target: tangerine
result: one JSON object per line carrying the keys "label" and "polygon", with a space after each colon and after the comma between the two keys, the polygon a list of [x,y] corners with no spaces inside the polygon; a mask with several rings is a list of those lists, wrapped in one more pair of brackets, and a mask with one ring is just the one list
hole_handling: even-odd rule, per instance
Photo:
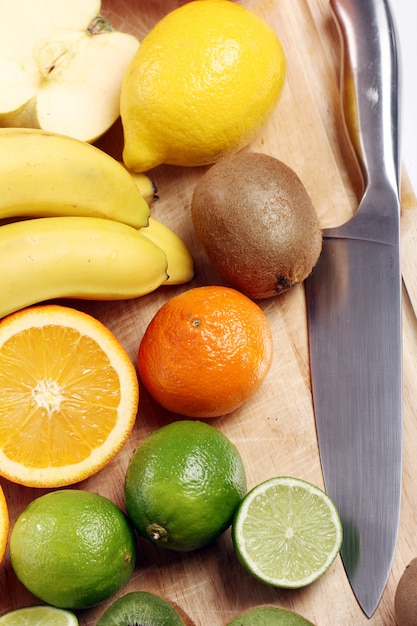
{"label": "tangerine", "polygon": [[149,394],[165,409],[188,417],[212,418],[227,414],[239,408],[259,389],[270,368],[273,350],[272,333],[267,319],[261,308],[246,296],[234,289],[222,286],[206,286],[190,289],[168,300],[156,313],[149,324],[139,346],[138,363],[140,377]]}

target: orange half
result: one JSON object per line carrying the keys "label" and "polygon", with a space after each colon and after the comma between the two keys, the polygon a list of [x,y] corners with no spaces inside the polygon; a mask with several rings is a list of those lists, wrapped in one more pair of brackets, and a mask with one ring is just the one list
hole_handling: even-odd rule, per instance
{"label": "orange half", "polygon": [[136,418],[139,397],[138,380],[134,366],[126,351],[109,329],[90,315],[71,308],[52,304],[27,308],[10,315],[0,321],[0,474],[14,482],[34,487],[55,487],[67,485],[83,480],[103,468],[119,451],[129,436]]}
{"label": "orange half", "polygon": [[8,508],[5,496],[2,488],[0,485],[0,563],[2,562],[7,546],[9,526],[9,519]]}

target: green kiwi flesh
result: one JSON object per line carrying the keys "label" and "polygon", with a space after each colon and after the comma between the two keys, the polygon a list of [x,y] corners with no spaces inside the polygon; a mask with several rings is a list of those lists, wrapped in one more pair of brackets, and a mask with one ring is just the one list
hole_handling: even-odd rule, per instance
{"label": "green kiwi flesh", "polygon": [[277,295],[304,280],[310,274],[318,259],[322,248],[322,231],[315,209],[303,184],[295,172],[281,161],[264,153],[242,152],[235,155],[223,158],[204,173],[194,189],[191,205],[191,214],[196,233],[209,259],[221,278],[235,288],[254,299],[262,299]]}
{"label": "green kiwi flesh", "polygon": [[113,602],[102,615],[95,626],[193,626],[193,622],[179,609],[157,595],[143,591],[136,591],[125,594]]}
{"label": "green kiwi flesh", "polygon": [[266,605],[264,606],[260,606],[249,609],[228,622],[226,626],[315,626],[310,622],[298,614],[285,609],[272,606]]}

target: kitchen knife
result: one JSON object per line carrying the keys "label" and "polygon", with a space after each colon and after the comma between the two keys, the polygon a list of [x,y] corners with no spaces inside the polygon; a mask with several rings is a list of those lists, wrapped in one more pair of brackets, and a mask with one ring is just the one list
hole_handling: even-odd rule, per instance
{"label": "kitchen knife", "polygon": [[400,504],[402,453],[402,372],[401,285],[399,237],[400,200],[399,111],[399,81],[397,39],[388,0],[330,0],[340,28],[344,52],[343,77],[343,104],[346,127],[360,164],[364,180],[364,193],[355,216],[345,225],[323,230],[323,249],[317,265],[305,283],[308,316],[311,375],[317,433],[325,487],[340,512],[344,534],[341,555],[346,572],[355,595],[365,614],[370,618],[378,605],[389,575],[396,542]]}

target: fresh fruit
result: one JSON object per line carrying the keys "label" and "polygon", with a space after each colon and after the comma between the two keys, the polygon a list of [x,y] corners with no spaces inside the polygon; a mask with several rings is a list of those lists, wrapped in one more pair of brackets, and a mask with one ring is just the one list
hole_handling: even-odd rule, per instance
{"label": "fresh fruit", "polygon": [[111,597],[127,583],[135,569],[136,547],[134,532],[125,514],[110,500],[96,493],[73,489],[50,492],[33,500],[19,516],[13,527],[10,538],[10,552],[12,566],[18,578],[29,591],[45,602],[57,607],[69,609],[83,608],[97,604]]}
{"label": "fresh fruit", "polygon": [[0,186],[0,219],[12,217],[78,216],[101,217],[123,222],[135,228],[139,228],[147,225],[150,212],[149,206],[143,197],[132,177],[120,163],[104,152],[92,145],[75,139],[40,130],[15,128],[11,129],[0,128],[0,170],[2,182]]}
{"label": "fresh fruit", "polygon": [[77,617],[71,612],[49,606],[30,606],[8,612],[0,618],[0,626],[78,626],[79,623]]}
{"label": "fresh fruit", "polygon": [[141,194],[149,206],[158,199],[158,190],[156,185],[152,179],[146,174],[137,172],[133,172],[127,168],[125,164],[122,161],[121,163],[130,174],[131,175]]}
{"label": "fresh fruit", "polygon": [[315,210],[304,186],[293,170],[273,157],[258,153],[244,152],[224,159],[210,168],[201,178],[195,187],[192,200],[192,217],[196,232],[213,265],[225,281],[251,298],[258,299],[274,296],[303,281],[310,273],[317,261],[322,247],[322,233]]}
{"label": "fresh fruit", "polygon": [[311,622],[307,620],[300,615],[285,609],[268,605],[254,607],[245,611],[230,621],[226,626],[314,626]]}
{"label": "fresh fruit", "polygon": [[134,171],[145,171],[162,163],[186,166],[209,164],[228,153],[238,151],[255,138],[270,117],[279,99],[285,79],[285,57],[279,40],[270,25],[253,11],[228,0],[197,0],[189,2],[165,15],[144,38],[124,77],[121,93],[121,115],[125,139],[123,159],[127,166]]}
{"label": "fresh fruit", "polygon": [[398,583],[395,594],[394,601],[395,616],[397,626],[415,626],[417,622],[417,558],[414,558],[406,567]]}
{"label": "fresh fruit", "polygon": [[8,507],[7,502],[2,488],[0,484],[0,565],[3,560],[7,545],[9,528],[9,518]]}
{"label": "fresh fruit", "polygon": [[287,588],[300,588],[312,583],[328,570],[340,550],[342,539],[342,527],[338,513],[333,503],[326,493],[311,483],[292,477],[274,477],[256,486],[245,496],[237,511],[232,528],[232,537],[236,553],[243,566],[257,579],[271,586]]}
{"label": "fresh fruit", "polygon": [[179,551],[191,551],[210,543],[229,527],[234,513],[246,490],[246,475],[241,456],[232,442],[218,430],[208,424],[197,421],[181,420],[157,429],[145,438],[136,450],[129,463],[125,481],[125,501],[128,514],[141,535],[158,546]]}
{"label": "fresh fruit", "polygon": [[0,226],[0,271],[2,275],[0,286],[0,318],[17,310],[49,299],[65,297],[98,300],[111,300],[135,298],[150,293],[167,280],[167,258],[163,250],[134,228],[115,221],[90,217],[48,217],[16,222]]}
{"label": "fresh fruit", "polygon": [[127,439],[135,422],[138,405],[138,382],[135,369],[126,351],[111,331],[93,317],[74,309],[51,304],[22,310],[0,321],[0,474],[14,482],[36,487],[55,487],[78,482],[99,471],[117,454]]}
{"label": "fresh fruit", "polygon": [[191,417],[210,418],[227,414],[237,409],[259,389],[269,370],[272,359],[272,333],[266,317],[260,307],[236,290],[220,286],[205,286],[188,290],[168,300],[156,313],[149,324],[139,346],[138,363],[140,376],[146,389],[157,402],[165,408],[176,413]]}
{"label": "fresh fruit", "polygon": [[[194,260],[189,250],[180,237],[164,224],[150,216],[146,227],[141,229],[141,233],[146,236],[157,245],[164,250],[167,257],[168,267],[167,269],[168,277],[165,283],[174,285],[189,282],[194,276]],[[130,173],[145,201],[150,205],[158,198],[156,185],[146,174],[134,172]]]}
{"label": "fresh fruit", "polygon": [[140,229],[140,233],[147,237],[156,245],[163,250],[167,258],[167,271],[168,277],[164,284],[178,285],[186,283],[192,280],[195,274],[193,258],[188,248],[180,237],[164,224],[154,218],[150,217],[148,226],[144,228]]}
{"label": "fresh fruit", "polygon": [[106,610],[98,621],[96,626],[128,626],[132,625],[143,626],[193,626],[193,623],[187,615],[180,609],[157,595],[143,591],[131,592],[119,598]]}
{"label": "fresh fruit", "polygon": [[0,4],[0,57],[1,61],[0,126],[40,128],[72,136],[85,141],[93,141],[101,135],[116,121],[120,113],[119,103],[122,80],[127,67],[139,47],[138,39],[132,35],[113,30],[110,21],[100,15],[101,2],[97,0],[39,0],[35,3],[30,0],[14,0],[12,12],[7,2]]}

